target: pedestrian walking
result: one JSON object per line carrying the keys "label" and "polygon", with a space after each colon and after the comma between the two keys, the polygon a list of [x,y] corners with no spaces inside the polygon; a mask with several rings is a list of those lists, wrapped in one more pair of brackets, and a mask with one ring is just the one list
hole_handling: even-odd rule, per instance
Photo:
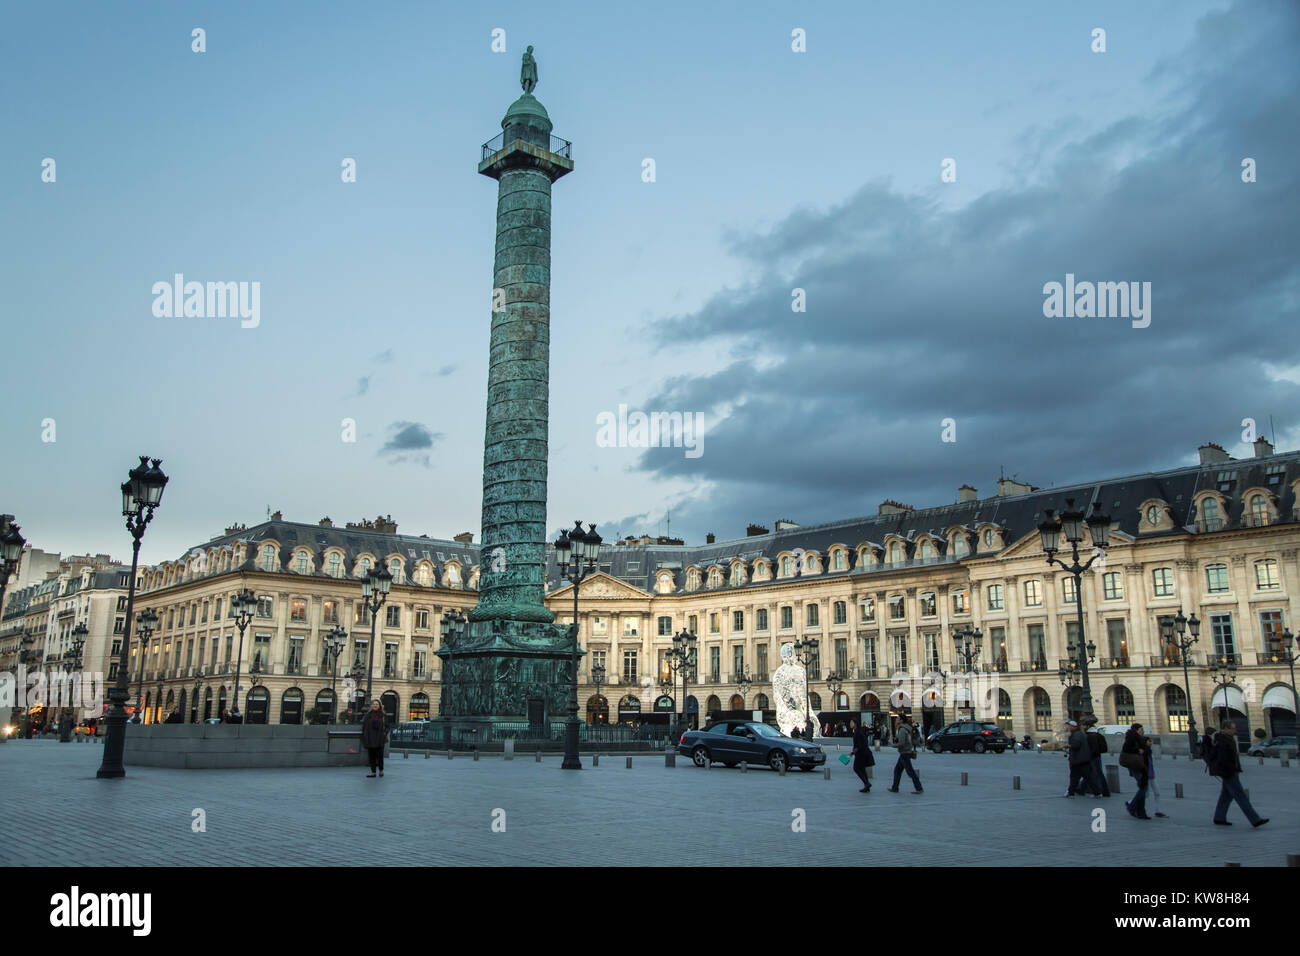
{"label": "pedestrian walking", "polygon": [[875,762],[871,747],[871,737],[865,725],[859,726],[854,721],[850,721],[850,725],[853,729],[853,748],[850,755],[854,757],[853,766],[853,771],[860,778],[864,785],[859,792],[868,793],[871,789],[871,785],[867,770],[868,767],[873,766]]}
{"label": "pedestrian walking", "polygon": [[1143,726],[1139,723],[1134,723],[1127,732],[1120,756],[1120,763],[1137,780],[1137,792],[1131,800],[1126,802],[1126,808],[1131,815],[1139,819],[1152,819],[1145,811],[1145,802],[1149,780],[1150,743],[1143,733]]}
{"label": "pedestrian walking", "polygon": [[1064,728],[1068,734],[1067,745],[1067,753],[1069,773],[1068,786],[1064,796],[1069,797],[1084,793],[1085,787],[1099,796],[1091,778],[1092,758],[1087,736],[1075,720],[1068,720]]}
{"label": "pedestrian walking", "polygon": [[1105,737],[1096,731],[1097,717],[1089,715],[1081,719],[1081,725],[1086,735],[1091,756],[1090,765],[1090,780],[1094,791],[1099,792],[1102,797],[1111,797],[1111,792],[1102,767],[1102,755],[1108,752],[1108,745]]}
{"label": "pedestrian walking", "polygon": [[914,786],[914,792],[919,794],[924,791],[918,775],[913,766],[912,761],[916,753],[915,738],[915,730],[909,716],[903,716],[900,721],[896,735],[899,756],[894,768],[893,781],[890,792],[897,793],[902,774],[906,771]]}
{"label": "pedestrian walking", "polygon": [[1152,804],[1154,811],[1154,816],[1158,818],[1164,818],[1168,816],[1161,811],[1160,794],[1156,783],[1155,764],[1154,755],[1149,749],[1148,754],[1148,783],[1149,793],[1152,799]]}
{"label": "pedestrian walking", "polygon": [[362,721],[361,743],[367,749],[370,769],[369,777],[383,776],[383,754],[387,731],[386,718],[381,708],[379,699],[375,699]]}
{"label": "pedestrian walking", "polygon": [[1232,825],[1225,817],[1234,799],[1254,828],[1267,824],[1269,818],[1261,818],[1252,806],[1241,785],[1239,777],[1242,772],[1239,747],[1235,735],[1236,727],[1233,721],[1225,721],[1220,730],[1214,737],[1207,761],[1210,774],[1221,778],[1221,790],[1213,821],[1216,825]]}

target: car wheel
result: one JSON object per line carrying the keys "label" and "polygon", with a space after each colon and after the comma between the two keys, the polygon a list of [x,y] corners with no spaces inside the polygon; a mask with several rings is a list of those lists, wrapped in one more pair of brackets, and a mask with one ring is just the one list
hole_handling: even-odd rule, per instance
{"label": "car wheel", "polygon": [[695,765],[702,768],[707,767],[710,762],[709,753],[706,747],[702,746],[697,746],[692,752],[692,759]]}
{"label": "car wheel", "polygon": [[780,750],[773,750],[769,755],[768,761],[770,768],[774,771],[779,772],[787,768],[788,762],[786,754]]}
{"label": "car wheel", "polygon": [[974,753],[980,754],[984,753],[986,749],[985,745],[983,741],[976,741],[973,746]]}

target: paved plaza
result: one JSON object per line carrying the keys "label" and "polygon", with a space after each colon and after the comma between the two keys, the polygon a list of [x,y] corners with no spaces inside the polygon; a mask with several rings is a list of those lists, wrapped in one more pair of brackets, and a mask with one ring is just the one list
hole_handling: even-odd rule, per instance
{"label": "paved plaza", "polygon": [[[385,779],[367,779],[364,768],[206,771],[129,767],[125,780],[96,780],[102,745],[14,740],[0,747],[0,777],[11,812],[0,816],[0,865],[683,865],[965,865],[1202,866],[1282,866],[1288,853],[1300,853],[1300,816],[1296,810],[1300,766],[1244,758],[1244,783],[1268,825],[1255,831],[1233,807],[1230,828],[1210,824],[1218,787],[1197,762],[1162,757],[1157,773],[1169,819],[1138,822],[1125,814],[1121,798],[1062,798],[1067,778],[1061,754],[922,755],[917,763],[926,793],[913,795],[905,777],[899,794],[886,792],[894,752],[881,752],[872,794],[859,794],[857,780],[831,749],[831,780],[820,772],[777,775],[765,769],[697,769],[684,757],[667,769],[662,755],[626,757],[604,756],[596,769],[585,755],[583,772],[562,772],[559,756],[479,759],[391,755]],[[1092,832],[1095,807],[1107,810],[1106,833]],[[195,810],[203,810],[206,832],[192,830]],[[795,810],[803,810],[807,829],[794,831]],[[504,833],[492,828],[496,810],[504,810]],[[1176,781],[1184,783],[1186,799],[1174,799]],[[1124,793],[1133,794],[1132,780],[1123,776]]]}

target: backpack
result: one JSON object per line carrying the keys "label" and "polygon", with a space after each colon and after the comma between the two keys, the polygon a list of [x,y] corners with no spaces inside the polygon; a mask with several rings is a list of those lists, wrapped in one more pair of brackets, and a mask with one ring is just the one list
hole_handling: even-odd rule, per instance
{"label": "backpack", "polygon": [[1108,743],[1103,735],[1094,731],[1089,731],[1087,735],[1091,756],[1095,758],[1103,754],[1108,753]]}

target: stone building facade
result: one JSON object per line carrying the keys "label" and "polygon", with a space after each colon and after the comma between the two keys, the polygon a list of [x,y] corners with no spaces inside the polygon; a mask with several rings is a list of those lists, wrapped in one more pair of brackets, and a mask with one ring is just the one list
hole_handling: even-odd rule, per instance
{"label": "stone building facade", "polygon": [[[921,510],[890,500],[873,516],[802,527],[784,519],[773,533],[751,525],[748,536],[696,546],[632,539],[603,546],[599,571],[584,582],[579,593],[580,703],[591,720],[665,722],[683,694],[663,661],[675,633],[687,629],[698,636],[698,661],[685,704],[693,723],[718,710],[771,709],[769,675],[779,663],[781,643],[817,637],[819,659],[810,670],[811,689],[823,723],[859,717],[886,723],[906,711],[928,728],[975,709],[1017,736],[1049,737],[1079,705],[1057,674],[1077,622],[1072,577],[1046,563],[1036,527],[1047,511],[1099,503],[1112,520],[1109,549],[1081,579],[1085,638],[1098,648],[1090,673],[1095,712],[1106,723],[1142,722],[1159,733],[1178,733],[1194,715],[1198,728],[1217,723],[1225,697],[1208,665],[1224,655],[1235,671],[1225,696],[1243,732],[1294,733],[1295,711],[1287,662],[1277,659],[1268,638],[1291,626],[1300,592],[1299,453],[1276,454],[1259,442],[1256,457],[1238,461],[1207,444],[1198,465],[1047,490],[1004,479],[991,497],[964,485],[953,504]],[[231,695],[239,636],[229,615],[230,596],[246,585],[259,596],[259,611],[244,635],[243,674],[256,662],[262,673],[242,683],[258,704],[249,719],[298,720],[317,703],[327,709],[331,678],[321,639],[337,622],[350,634],[338,668],[341,676],[367,657],[370,626],[360,606],[361,575],[380,561],[395,575],[392,592],[375,625],[374,692],[398,720],[438,714],[440,620],[444,612],[474,607],[480,554],[473,543],[277,519],[220,536],[177,560],[145,570],[140,606],[153,606],[161,618],[144,667],[151,705],[182,702],[190,718],[214,715]],[[1159,618],[1181,611],[1203,622],[1199,641],[1188,654],[1189,703],[1180,656],[1161,642]],[[572,592],[548,554],[548,605],[562,624],[572,621]],[[982,632],[974,677],[959,662],[953,633],[970,626]],[[599,695],[591,679],[595,663],[606,669]],[[751,678],[742,698],[738,676]],[[334,691],[345,704],[343,678]]]}

